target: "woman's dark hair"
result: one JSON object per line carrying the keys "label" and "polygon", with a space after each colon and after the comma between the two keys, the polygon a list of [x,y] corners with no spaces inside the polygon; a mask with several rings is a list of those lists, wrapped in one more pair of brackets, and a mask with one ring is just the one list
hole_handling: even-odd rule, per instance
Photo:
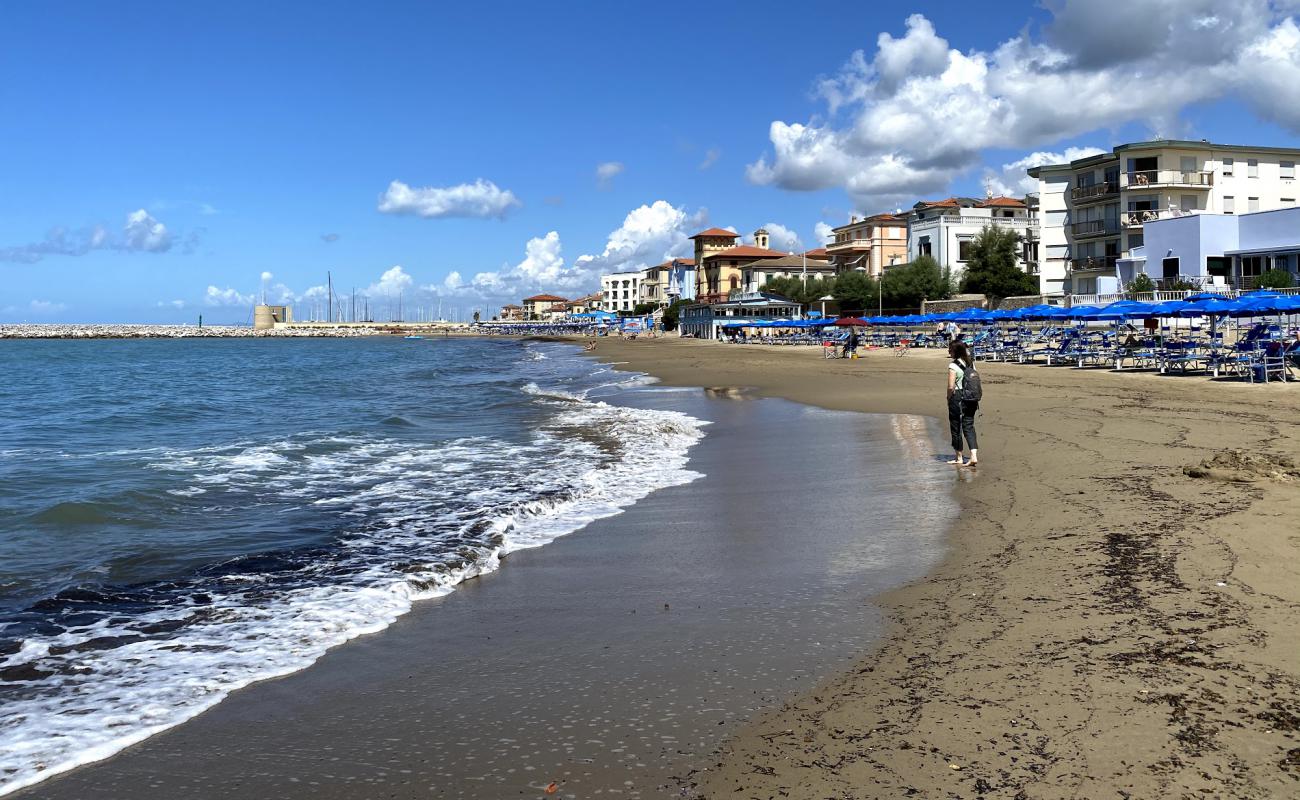
{"label": "woman's dark hair", "polygon": [[954,359],[958,359],[968,364],[972,363],[971,362],[968,348],[964,341],[957,340],[950,343],[949,348],[950,357]]}

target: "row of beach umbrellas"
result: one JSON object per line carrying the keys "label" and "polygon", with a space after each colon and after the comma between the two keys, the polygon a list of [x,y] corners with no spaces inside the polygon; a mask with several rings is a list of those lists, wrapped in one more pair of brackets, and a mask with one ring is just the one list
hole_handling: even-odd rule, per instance
{"label": "row of beach umbrellas", "polygon": [[938,314],[869,317],[857,323],[889,326],[931,324],[951,321],[961,323],[994,323],[1006,321],[1113,321],[1154,318],[1249,317],[1300,313],[1300,296],[1261,291],[1253,292],[1236,299],[1228,299],[1213,293],[1194,295],[1183,300],[1175,300],[1156,303],[1122,300],[1104,306],[1086,305],[1065,307],[1042,304],[1011,310],[969,309]]}

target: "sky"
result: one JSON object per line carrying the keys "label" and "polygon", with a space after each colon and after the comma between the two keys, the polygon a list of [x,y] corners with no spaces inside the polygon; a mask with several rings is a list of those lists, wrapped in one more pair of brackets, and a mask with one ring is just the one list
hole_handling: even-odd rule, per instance
{"label": "sky", "polygon": [[298,319],[322,313],[327,272],[338,294],[368,296],[372,317],[434,315],[464,318],[540,291],[575,297],[598,289],[601,272],[640,267],[690,252],[689,236],[704,227],[767,228],[777,250],[820,247],[829,228],[861,215],[904,208],[921,199],[1029,191],[1023,170],[1150,138],[1204,138],[1217,143],[1300,146],[1300,6],[1296,0],[1065,0],[865,5],[813,2],[499,3],[81,2],[51,1],[0,6],[0,322],[194,322],[247,324],[255,300],[291,303]]}

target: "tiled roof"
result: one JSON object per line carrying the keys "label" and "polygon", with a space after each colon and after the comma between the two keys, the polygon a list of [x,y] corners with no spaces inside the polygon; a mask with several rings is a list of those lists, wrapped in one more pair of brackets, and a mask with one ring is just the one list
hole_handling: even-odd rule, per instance
{"label": "tiled roof", "polygon": [[749,245],[741,245],[705,256],[705,260],[720,258],[779,258],[787,255],[787,253],[767,249]]}
{"label": "tiled roof", "polygon": [[529,297],[524,299],[524,302],[566,302],[566,298],[548,294],[540,294],[535,296]]}
{"label": "tiled roof", "polygon": [[1014,198],[1003,196],[998,196],[989,198],[979,203],[979,207],[1009,207],[1022,208],[1026,207],[1024,201]]}
{"label": "tiled roof", "polygon": [[825,247],[821,247],[810,250],[804,252],[803,255],[808,258],[826,260],[830,258],[827,250]]}
{"label": "tiled roof", "polygon": [[714,227],[700,232],[690,237],[690,239],[714,237],[728,237],[734,239],[741,235],[733,231],[718,228]]}

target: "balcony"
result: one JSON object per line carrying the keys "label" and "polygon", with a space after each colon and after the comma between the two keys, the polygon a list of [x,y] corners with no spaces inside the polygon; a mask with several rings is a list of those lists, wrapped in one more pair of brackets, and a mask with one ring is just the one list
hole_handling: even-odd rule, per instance
{"label": "balcony", "polygon": [[1121,176],[1125,189],[1167,187],[1190,188],[1200,188],[1209,189],[1213,184],[1213,173],[1208,171],[1154,170],[1144,170],[1125,173]]}
{"label": "balcony", "polygon": [[[865,238],[856,238],[842,241],[838,241],[825,245],[828,253],[846,251],[869,250],[873,244],[873,240]],[[904,238],[897,241],[904,242]]]}
{"label": "balcony", "polygon": [[1116,265],[1117,256],[1089,256],[1091,257],[1075,258],[1070,260],[1070,268],[1072,272],[1113,272]]}
{"label": "balcony", "polygon": [[1091,220],[1072,223],[1070,227],[1072,235],[1076,238],[1088,238],[1101,236],[1116,235],[1118,231],[1114,221],[1110,220]]}
{"label": "balcony", "polygon": [[1165,219],[1194,215],[1199,211],[1174,209],[1148,209],[1130,211],[1121,213],[1121,222],[1125,228],[1139,228],[1145,223]]}
{"label": "balcony", "polygon": [[1104,182],[1087,186],[1080,186],[1071,190],[1071,200],[1077,205],[1100,201],[1118,194],[1119,188],[1115,182]]}

